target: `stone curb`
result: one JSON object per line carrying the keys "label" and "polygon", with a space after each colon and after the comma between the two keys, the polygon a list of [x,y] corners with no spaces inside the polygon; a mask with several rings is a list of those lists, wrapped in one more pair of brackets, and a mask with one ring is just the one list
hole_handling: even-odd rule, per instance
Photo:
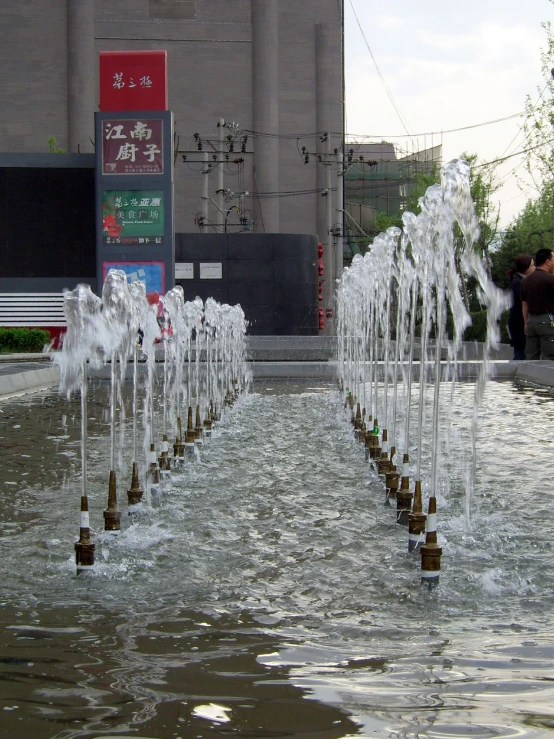
{"label": "stone curb", "polygon": [[[28,392],[33,392],[57,386],[60,378],[59,367],[52,365],[46,367],[45,355],[11,355],[12,359],[11,367],[0,364],[0,399]],[[255,379],[311,379],[332,382],[336,379],[337,362],[305,361],[292,361],[266,362],[260,361],[247,363]],[[503,361],[490,361],[491,378],[498,380],[517,380],[541,386],[554,388],[554,362],[545,360],[529,362]],[[481,366],[479,361],[459,362],[458,369],[458,377],[462,380],[473,380],[478,377]],[[91,372],[91,376],[109,377],[109,371]],[[432,378],[434,365],[430,362],[428,377]],[[26,357],[26,362],[18,358],[22,356]]]}

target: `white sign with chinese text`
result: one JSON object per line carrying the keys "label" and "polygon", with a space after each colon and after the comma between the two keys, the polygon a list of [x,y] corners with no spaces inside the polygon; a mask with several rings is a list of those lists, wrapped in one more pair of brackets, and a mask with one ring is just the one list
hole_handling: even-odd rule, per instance
{"label": "white sign with chinese text", "polygon": [[222,263],[217,263],[200,263],[200,279],[222,279]]}
{"label": "white sign with chinese text", "polygon": [[175,262],[175,279],[178,280],[194,279],[194,263],[179,263]]}

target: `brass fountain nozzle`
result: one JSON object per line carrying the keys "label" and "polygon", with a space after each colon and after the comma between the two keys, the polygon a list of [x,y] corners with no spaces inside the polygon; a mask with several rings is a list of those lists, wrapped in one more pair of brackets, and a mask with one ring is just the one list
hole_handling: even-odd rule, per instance
{"label": "brass fountain nozzle", "polygon": [[436,519],[436,497],[432,495],[429,499],[427,522],[426,542],[420,547],[421,561],[421,582],[431,588],[435,587],[439,584],[440,572],[440,562],[442,553],[442,549],[437,542]]}
{"label": "brass fountain nozzle", "polygon": [[137,462],[133,462],[132,469],[132,479],[130,488],[127,492],[128,498],[128,505],[130,506],[135,505],[141,502],[143,495],[143,489],[140,485],[139,480],[138,470],[138,466]]}
{"label": "brass fountain nozzle", "polygon": [[177,461],[183,459],[184,455],[184,446],[182,434],[182,429],[181,418],[177,416],[177,433],[176,440],[173,446],[174,459]]}
{"label": "brass fountain nozzle", "polygon": [[389,447],[388,442],[388,431],[385,427],[382,432],[382,437],[381,454],[377,461],[377,470],[380,475],[385,475],[390,469]]}
{"label": "brass fountain nozzle", "polygon": [[203,427],[201,419],[200,408],[199,404],[196,407],[196,419],[195,432],[195,443],[202,444],[203,440]]}
{"label": "brass fountain nozzle", "polygon": [[149,464],[147,476],[147,486],[151,494],[153,493],[157,493],[159,488],[160,482],[159,466],[158,465],[156,452],[154,443],[151,443],[149,455]]}
{"label": "brass fountain nozzle", "polygon": [[409,455],[404,453],[403,462],[403,470],[400,488],[397,493],[397,523],[408,526],[408,519],[412,506],[413,495],[409,489]]}
{"label": "brass fountain nozzle", "polygon": [[423,513],[422,500],[421,481],[417,480],[415,483],[413,506],[412,512],[408,515],[408,551],[411,553],[419,550],[423,543],[427,516]]}
{"label": "brass fountain nozzle", "polygon": [[115,471],[111,469],[109,479],[109,487],[108,504],[107,508],[103,513],[106,531],[117,532],[120,530],[120,513],[117,509],[116,478]]}
{"label": "brass fountain nozzle", "polygon": [[167,434],[163,434],[160,450],[161,451],[160,456],[158,460],[159,467],[163,474],[164,473],[169,472],[171,468],[170,464],[169,449],[168,439]]}
{"label": "brass fountain nozzle", "polygon": [[94,558],[95,544],[91,541],[90,534],[89,512],[88,507],[88,500],[86,496],[81,496],[80,531],[79,540],[75,543],[75,547],[77,574],[94,566]]}

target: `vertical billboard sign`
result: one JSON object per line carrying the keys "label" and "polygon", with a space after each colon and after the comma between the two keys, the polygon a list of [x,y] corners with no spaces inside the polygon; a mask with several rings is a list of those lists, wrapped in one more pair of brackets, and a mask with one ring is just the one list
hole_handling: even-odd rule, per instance
{"label": "vertical billboard sign", "polygon": [[167,54],[165,50],[150,50],[148,51],[108,51],[100,52],[99,64],[100,74],[100,111],[168,110],[167,63]]}
{"label": "vertical billboard sign", "polygon": [[124,174],[163,174],[163,128],[161,119],[149,118],[141,119],[104,119],[102,133],[102,171],[103,175]]}
{"label": "vertical billboard sign", "polygon": [[100,86],[101,112],[96,114],[96,210],[97,276],[100,290],[108,270],[117,266],[127,273],[129,281],[139,279],[145,282],[147,292],[165,292],[174,286],[174,264],[175,258],[173,200],[173,118],[167,107],[166,52],[102,52],[100,56]]}

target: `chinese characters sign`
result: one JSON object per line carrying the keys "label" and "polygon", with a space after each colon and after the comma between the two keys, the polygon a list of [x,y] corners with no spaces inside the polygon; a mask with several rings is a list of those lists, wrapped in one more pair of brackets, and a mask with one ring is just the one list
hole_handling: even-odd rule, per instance
{"label": "chinese characters sign", "polygon": [[100,111],[167,110],[167,52],[163,50],[129,52],[131,51],[100,52]]}
{"label": "chinese characters sign", "polygon": [[138,174],[142,175],[163,174],[163,123],[161,119],[120,119],[118,120],[104,120],[102,124],[102,173],[106,175],[114,174]]}
{"label": "chinese characters sign", "polygon": [[162,190],[109,190],[102,192],[102,235],[104,244],[164,244],[164,199]]}

